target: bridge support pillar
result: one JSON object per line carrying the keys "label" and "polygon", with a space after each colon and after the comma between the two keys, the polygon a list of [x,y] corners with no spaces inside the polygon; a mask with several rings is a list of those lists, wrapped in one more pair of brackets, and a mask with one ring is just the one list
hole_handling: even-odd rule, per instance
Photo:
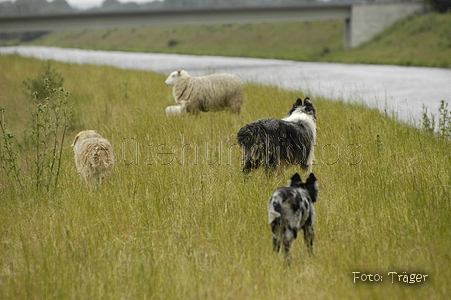
{"label": "bridge support pillar", "polygon": [[369,40],[396,21],[407,16],[417,13],[422,13],[425,9],[423,2],[412,2],[408,3],[404,2],[394,3],[388,3],[381,2],[377,3],[363,3],[353,4],[351,10],[351,17],[345,20],[344,36],[344,48],[353,48]]}

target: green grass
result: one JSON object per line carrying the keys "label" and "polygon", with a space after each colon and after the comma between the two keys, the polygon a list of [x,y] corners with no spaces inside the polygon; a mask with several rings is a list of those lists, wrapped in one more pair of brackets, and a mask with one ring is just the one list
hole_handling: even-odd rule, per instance
{"label": "green grass", "polygon": [[342,38],[343,22],[329,21],[322,21],[318,22],[286,23],[254,24],[219,25],[158,28],[160,27],[146,28],[66,31],[52,33],[34,41],[33,44],[40,45],[56,45],[64,47],[71,47],[91,49],[118,50],[145,52],[180,53],[203,55],[214,55],[273,58],[302,60],[317,59],[324,51],[337,50],[343,46]]}
{"label": "green grass", "polygon": [[369,41],[352,50],[343,52],[335,52],[324,59],[327,61],[335,61],[357,63],[392,64],[397,65],[414,66],[451,67],[451,14],[443,14],[430,13],[420,16],[412,16],[398,21]]}
{"label": "green grass", "polygon": [[[306,96],[301,92],[249,84],[245,88],[245,101],[240,117],[227,112],[209,113],[178,118],[165,118],[164,108],[173,103],[171,89],[164,86],[165,76],[147,72],[121,70],[109,67],[52,63],[64,78],[79,125],[71,131],[63,149],[61,177],[55,194],[37,193],[32,188],[32,153],[23,146],[30,122],[27,115],[31,101],[22,92],[24,78],[35,76],[42,64],[38,60],[6,55],[0,57],[0,76],[1,106],[6,108],[7,125],[17,136],[17,149],[25,185],[22,191],[1,169],[0,184],[0,299],[364,299],[444,299],[449,293],[451,232],[450,175],[449,143],[361,105],[330,101],[322,98],[312,99],[318,113],[316,159],[313,170],[318,179],[320,192],[316,208],[316,224],[315,256],[309,257],[300,237],[293,246],[291,267],[283,267],[283,257],[272,252],[271,237],[266,208],[268,198],[275,189],[283,185],[298,168],[294,167],[278,172],[268,179],[260,170],[246,177],[241,174],[240,151],[234,143],[237,130],[247,122],[266,117],[283,117],[297,97]],[[114,173],[100,190],[88,190],[77,174],[70,145],[76,133],[85,129],[94,129],[114,143],[116,160]],[[413,284],[392,282],[387,272],[428,274],[426,282]],[[353,272],[380,274],[384,281],[377,283],[353,282]],[[135,157],[137,145],[141,156]]]}
{"label": "green grass", "polygon": [[[354,49],[343,50],[343,21],[320,21],[277,23],[224,25],[181,27],[164,27],[66,31],[53,32],[23,45],[57,46],[90,49],[115,50],[142,52],[233,56],[284,59],[302,61],[316,61],[424,66],[435,67],[451,67],[451,14],[428,13],[420,16],[412,16],[396,22],[371,40]],[[15,42],[9,40],[8,45]]]}

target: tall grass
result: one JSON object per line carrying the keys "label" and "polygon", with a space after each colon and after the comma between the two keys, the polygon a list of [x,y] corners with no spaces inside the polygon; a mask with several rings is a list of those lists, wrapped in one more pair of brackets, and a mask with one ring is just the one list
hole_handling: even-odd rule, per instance
{"label": "tall grass", "polygon": [[[164,108],[173,103],[171,90],[163,85],[165,76],[147,72],[127,71],[111,68],[54,63],[64,80],[79,124],[68,132],[69,138],[82,129],[95,129],[114,144],[116,159],[115,172],[100,190],[88,190],[76,173],[70,139],[63,145],[60,176],[55,194],[32,193],[33,186],[24,186],[21,193],[11,193],[3,169],[0,182],[1,195],[0,220],[0,299],[7,299],[360,299],[364,298],[379,299],[442,299],[450,294],[449,280],[451,276],[449,254],[451,244],[450,157],[448,141],[398,122],[364,106],[312,98],[318,113],[318,138],[314,171],[318,179],[320,192],[317,204],[315,254],[310,259],[300,238],[292,247],[292,265],[284,268],[283,257],[272,252],[270,228],[267,222],[266,204],[270,194],[287,180],[298,168],[283,170],[268,178],[260,170],[244,177],[241,173],[240,152],[235,143],[235,134],[242,125],[259,118],[284,116],[296,98],[306,96],[300,91],[295,92],[247,83],[242,114],[238,117],[227,112],[209,113],[178,118],[166,118]],[[21,145],[28,122],[14,118],[17,109],[25,110],[30,104],[21,92],[23,79],[39,71],[40,61],[14,56],[0,56],[0,69],[11,68],[11,73],[0,72],[0,84],[8,82],[8,89],[0,89],[8,127],[18,132],[16,150],[21,158],[29,154]],[[390,279],[388,272],[426,274],[426,282],[410,284]],[[381,274],[382,282],[354,282],[353,272]]]}

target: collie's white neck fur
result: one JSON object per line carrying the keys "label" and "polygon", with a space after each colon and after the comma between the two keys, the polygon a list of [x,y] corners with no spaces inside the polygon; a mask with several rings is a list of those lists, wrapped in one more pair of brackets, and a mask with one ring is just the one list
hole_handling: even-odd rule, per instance
{"label": "collie's white neck fur", "polygon": [[285,121],[292,122],[303,121],[307,123],[312,131],[314,139],[315,141],[316,139],[316,123],[314,119],[309,115],[303,112],[295,110],[292,114],[291,114],[282,119]]}
{"label": "collie's white neck fur", "polygon": [[289,115],[282,119],[289,122],[293,122],[300,121],[302,120],[307,122],[313,126],[314,129],[316,126],[315,122],[310,115],[307,114],[303,112],[298,111],[294,111],[293,113]]}

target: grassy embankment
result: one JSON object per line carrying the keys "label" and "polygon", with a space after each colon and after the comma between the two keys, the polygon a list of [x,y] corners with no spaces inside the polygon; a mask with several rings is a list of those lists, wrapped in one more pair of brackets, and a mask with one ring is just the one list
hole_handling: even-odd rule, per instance
{"label": "grassy embankment", "polygon": [[[261,172],[254,172],[246,178],[241,174],[240,153],[235,143],[235,134],[242,125],[259,118],[284,116],[296,98],[303,95],[301,91],[290,91],[250,84],[245,85],[246,101],[239,117],[226,112],[210,113],[178,118],[165,118],[163,109],[173,102],[170,89],[163,85],[164,75],[88,65],[53,64],[65,79],[64,87],[71,92],[68,98],[76,114],[63,148],[58,186],[53,193],[35,192],[35,151],[29,145],[32,119],[29,114],[31,102],[23,92],[23,80],[38,74],[41,61],[14,56],[0,56],[0,78],[1,106],[6,108],[7,127],[16,133],[17,141],[13,145],[18,154],[22,189],[14,177],[0,169],[0,299],[388,299],[442,299],[451,293],[450,250],[451,246],[450,163],[449,146],[446,141],[399,123],[374,109],[322,99],[312,99],[318,113],[318,138],[314,171],[319,180],[320,192],[317,204],[315,255],[309,258],[300,237],[293,246],[291,267],[283,267],[283,257],[272,252],[270,228],[267,223],[266,200],[276,188],[284,184],[297,168],[293,167],[268,178]],[[96,130],[114,143],[116,159],[114,174],[100,190],[88,190],[77,175],[70,145],[77,131],[90,128]],[[429,275],[423,283],[407,284],[389,276],[389,272],[403,274],[418,273]],[[353,282],[353,272],[380,274],[382,282]]]}
{"label": "grassy embankment", "polygon": [[354,49],[343,50],[343,21],[323,21],[287,23],[225,25],[163,28],[143,28],[121,29],[66,31],[54,32],[26,44],[94,49],[205,55],[217,55],[285,59],[292,60],[405,65],[440,67],[451,67],[451,14],[440,14],[431,13],[421,16],[414,16],[398,21],[370,41]]}

